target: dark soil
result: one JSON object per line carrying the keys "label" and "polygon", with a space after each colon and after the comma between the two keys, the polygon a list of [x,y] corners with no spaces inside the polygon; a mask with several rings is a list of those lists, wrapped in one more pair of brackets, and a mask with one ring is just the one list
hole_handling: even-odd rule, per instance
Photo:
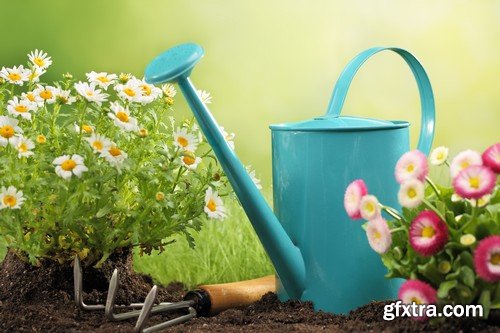
{"label": "dark soil", "polygon": [[[478,319],[450,319],[438,325],[432,325],[428,322],[419,322],[406,318],[400,318],[390,321],[383,321],[383,309],[386,302],[373,302],[357,309],[347,316],[313,312],[311,303],[307,302],[289,301],[282,304],[273,293],[266,295],[258,302],[245,308],[228,310],[214,317],[208,318],[196,318],[185,324],[170,328],[167,332],[319,332],[371,331],[376,332],[425,332],[432,331],[455,332],[500,332],[498,316],[487,321]],[[73,300],[73,279],[72,266],[63,267],[58,264],[46,262],[40,269],[24,263],[10,252],[0,267],[0,332],[132,332],[135,321],[109,322],[104,319],[104,311],[84,311],[77,308]],[[110,258],[100,270],[84,267],[84,299],[87,304],[104,303],[109,280],[114,268],[118,268],[120,273],[120,284],[128,288],[121,288],[118,294],[117,304],[132,302],[142,302],[152,285],[151,278],[138,275],[131,271],[131,257],[128,252]],[[165,288],[160,289],[158,301],[179,301],[185,291],[182,284],[174,283]],[[150,324],[156,324],[169,317],[156,315],[151,317]]]}

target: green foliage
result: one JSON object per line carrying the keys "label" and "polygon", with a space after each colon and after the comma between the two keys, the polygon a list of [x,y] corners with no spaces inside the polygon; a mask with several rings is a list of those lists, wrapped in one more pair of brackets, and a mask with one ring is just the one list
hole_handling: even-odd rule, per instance
{"label": "green foliage", "polygon": [[183,237],[175,236],[176,241],[161,254],[156,252],[149,256],[142,256],[136,255],[134,259],[134,270],[152,276],[157,283],[166,284],[172,281],[182,281],[189,289],[201,284],[231,282],[260,277],[269,274],[273,274],[274,270],[271,263],[251,225],[236,199],[230,199],[227,204],[229,217],[223,221],[208,221],[199,232],[194,232],[193,236],[196,245],[194,249],[190,248],[188,242]]}
{"label": "green foliage", "polygon": [[[180,233],[189,239],[191,230],[199,230],[204,220],[205,194],[209,187],[225,190],[226,182],[207,143],[203,142],[196,125],[190,120],[178,123],[168,114],[172,112],[172,91],[163,91],[129,75],[124,74],[115,79],[115,94],[112,84],[107,91],[110,95],[102,104],[76,89],[71,75],[65,75],[63,80],[55,82],[51,85],[37,85],[31,80],[22,86],[10,84],[6,78],[0,81],[0,118],[16,119],[20,128],[13,137],[4,137],[5,144],[0,146],[0,183],[4,200],[0,212],[0,234],[10,248],[17,251],[33,264],[41,258],[49,258],[62,262],[70,260],[77,254],[88,264],[101,264],[116,248],[138,246],[142,252],[163,251],[168,242],[163,239]],[[13,114],[8,108],[8,101],[34,90],[38,96],[43,89],[59,97],[30,103],[31,119]],[[197,150],[189,151],[174,143],[174,133],[180,126],[197,142]],[[115,106],[130,112],[129,117],[137,120],[138,126],[127,128],[116,123],[117,113],[109,102],[115,100]],[[70,172],[63,175],[64,165],[56,162],[58,157],[65,156],[62,160],[78,161],[73,154],[80,155],[87,170],[78,173],[68,164]],[[17,189],[19,208],[6,205],[5,193],[10,185]],[[132,88],[144,99],[127,99],[119,85],[133,82]],[[33,148],[17,146],[13,140],[22,137],[36,142]],[[185,163],[186,159],[193,161],[199,157],[201,161],[199,166],[193,170]],[[101,141],[104,147],[91,144],[95,134],[106,136]],[[21,155],[22,151],[34,154]],[[36,69],[32,64],[30,70]]]}
{"label": "green foliage", "polygon": [[[440,303],[449,304],[468,304],[476,302],[483,305],[486,316],[491,308],[500,308],[500,284],[486,282],[475,273],[473,259],[474,251],[479,241],[487,236],[500,234],[500,192],[497,185],[496,191],[492,194],[489,204],[479,208],[468,200],[452,200],[453,188],[436,186],[439,192],[439,197],[429,185],[426,192],[426,197],[429,205],[423,204],[413,209],[403,208],[402,214],[403,219],[390,221],[391,229],[401,227],[402,231],[393,233],[391,249],[382,256],[382,261],[388,269],[387,277],[391,278],[395,277],[416,279],[428,282],[438,291],[437,295]],[[424,257],[416,253],[409,244],[409,225],[420,212],[432,206],[441,215],[445,217],[450,239],[443,250],[430,257]],[[461,241],[461,237],[467,234],[474,235],[476,240],[473,244],[468,244]]]}

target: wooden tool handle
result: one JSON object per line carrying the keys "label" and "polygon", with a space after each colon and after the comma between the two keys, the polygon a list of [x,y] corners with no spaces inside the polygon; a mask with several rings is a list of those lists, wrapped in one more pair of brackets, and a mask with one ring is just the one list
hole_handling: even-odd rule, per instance
{"label": "wooden tool handle", "polygon": [[214,315],[227,309],[239,307],[251,304],[261,299],[262,296],[269,292],[276,292],[276,283],[274,274],[265,277],[243,281],[230,283],[198,286],[198,288],[203,290],[209,295],[211,304],[210,309],[210,315]]}

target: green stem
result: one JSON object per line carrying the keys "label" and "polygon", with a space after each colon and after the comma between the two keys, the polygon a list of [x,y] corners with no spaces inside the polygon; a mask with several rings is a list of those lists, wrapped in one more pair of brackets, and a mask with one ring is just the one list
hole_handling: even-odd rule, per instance
{"label": "green stem", "polygon": [[438,211],[436,207],[434,207],[431,203],[424,199],[423,198],[423,203],[430,209],[435,212],[442,221],[446,221],[443,215]]}
{"label": "green stem", "polygon": [[383,211],[384,211],[392,217],[399,221],[402,221],[403,219],[403,218],[397,211],[392,208],[388,206],[385,206],[379,203],[380,206]]}
{"label": "green stem", "polygon": [[476,200],[476,205],[472,207],[472,214],[471,219],[462,226],[459,230],[459,232],[461,232],[467,228],[470,224],[475,221],[477,215],[478,209],[478,204],[479,200]]}
{"label": "green stem", "polygon": [[437,187],[434,183],[430,178],[426,176],[425,179],[427,182],[431,187],[436,194],[439,199],[439,200],[443,200],[442,199],[440,192]]}
{"label": "green stem", "polygon": [[390,230],[391,232],[392,233],[400,231],[405,231],[407,230],[406,227],[402,226],[401,227],[395,228]]}

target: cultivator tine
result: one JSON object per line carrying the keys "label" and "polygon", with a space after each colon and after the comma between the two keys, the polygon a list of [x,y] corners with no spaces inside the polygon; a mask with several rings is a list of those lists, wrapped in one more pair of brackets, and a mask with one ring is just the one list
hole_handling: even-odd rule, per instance
{"label": "cultivator tine", "polygon": [[[196,310],[192,307],[195,302],[191,300],[184,301],[173,303],[166,305],[160,305],[153,307],[157,294],[157,287],[155,284],[148,294],[144,302],[144,305],[140,312],[134,331],[139,333],[152,333],[187,321],[197,316]],[[170,311],[178,310],[181,309],[188,309],[188,314],[172,319],[162,323],[145,328],[144,327],[148,320],[151,314],[158,313],[162,313]]]}

